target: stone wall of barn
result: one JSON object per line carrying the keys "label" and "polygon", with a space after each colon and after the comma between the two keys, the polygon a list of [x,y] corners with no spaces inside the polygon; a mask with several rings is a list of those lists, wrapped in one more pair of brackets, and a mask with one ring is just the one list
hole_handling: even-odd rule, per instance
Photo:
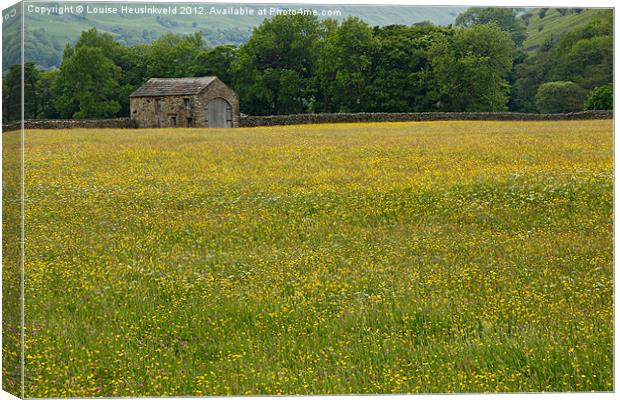
{"label": "stone wall of barn", "polygon": [[131,118],[135,120],[139,127],[148,128],[152,128],[200,126],[197,122],[195,114],[196,113],[195,106],[197,96],[164,96],[162,97],[132,97],[130,100],[130,106]]}

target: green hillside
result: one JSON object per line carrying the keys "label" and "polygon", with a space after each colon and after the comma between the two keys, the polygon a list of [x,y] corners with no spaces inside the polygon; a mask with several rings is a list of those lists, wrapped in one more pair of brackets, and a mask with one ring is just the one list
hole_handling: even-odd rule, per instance
{"label": "green hillside", "polygon": [[[47,69],[59,66],[63,48],[77,40],[81,32],[94,27],[103,32],[111,33],[118,42],[125,45],[148,43],[166,33],[185,34],[201,31],[206,42],[211,46],[226,44],[240,45],[249,39],[253,27],[258,26],[266,16],[219,15],[211,13],[211,6],[221,11],[232,7],[227,4],[195,4],[196,7],[202,7],[202,15],[131,15],[119,13],[113,14],[44,14],[33,12],[25,12],[25,56],[27,61],[33,61],[43,68]],[[449,25],[466,7],[371,6],[327,6],[312,6],[319,14],[319,18],[329,18],[343,19],[354,15],[373,25],[381,26],[395,24],[411,25],[418,22],[429,21],[437,25]],[[4,54],[3,71],[7,70],[10,65],[19,61],[19,51],[5,51],[15,47],[11,45],[12,38],[6,36],[3,40]],[[255,9],[275,7],[276,5],[260,4],[236,4],[234,8],[247,7]],[[277,5],[281,9],[299,9],[301,5]],[[42,6],[54,7],[60,3],[41,3]],[[120,8],[121,4],[110,3],[105,5]]]}
{"label": "green hillside", "polygon": [[538,8],[529,10],[522,17],[527,27],[527,38],[524,43],[524,48],[528,51],[534,50],[541,46],[548,38],[556,39],[569,31],[579,27],[584,26],[597,17],[597,15],[603,12],[610,12],[610,10],[596,9],[574,9]]}

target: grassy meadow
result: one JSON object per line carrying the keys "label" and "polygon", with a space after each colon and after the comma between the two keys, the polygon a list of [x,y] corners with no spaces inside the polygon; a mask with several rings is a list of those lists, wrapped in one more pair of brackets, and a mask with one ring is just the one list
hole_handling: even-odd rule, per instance
{"label": "grassy meadow", "polygon": [[606,120],[550,122],[444,122],[318,125],[226,130],[222,129],[26,131],[26,304],[26,397],[265,394],[613,391],[613,123]]}

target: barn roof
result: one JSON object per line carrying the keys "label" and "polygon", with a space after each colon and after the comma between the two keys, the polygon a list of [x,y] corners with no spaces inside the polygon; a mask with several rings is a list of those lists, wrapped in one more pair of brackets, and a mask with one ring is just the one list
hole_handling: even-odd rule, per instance
{"label": "barn roof", "polygon": [[212,76],[208,76],[206,77],[178,78],[151,78],[143,85],[131,94],[130,97],[163,96],[186,95],[195,95],[199,93],[213,82],[218,77]]}

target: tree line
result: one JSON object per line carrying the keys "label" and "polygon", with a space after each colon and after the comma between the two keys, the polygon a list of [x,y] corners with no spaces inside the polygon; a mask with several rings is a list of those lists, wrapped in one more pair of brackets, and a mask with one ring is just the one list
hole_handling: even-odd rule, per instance
{"label": "tree line", "polygon": [[[166,34],[150,43],[126,46],[116,41],[112,35],[92,29],[83,32],[76,43],[65,47],[59,69],[44,71],[29,63],[24,64],[25,118],[108,118],[129,116],[129,95],[151,77],[183,77],[217,75],[236,90],[241,99],[241,112],[254,115],[270,115],[317,112],[424,112],[428,111],[483,112],[500,111],[541,112],[565,112],[586,109],[608,109],[612,107],[613,47],[613,22],[611,13],[603,13],[584,28],[574,29],[558,39],[551,38],[536,51],[528,53],[521,47],[526,36],[524,20],[513,8],[472,8],[460,15],[453,26],[441,27],[425,22],[410,26],[396,25],[373,28],[359,18],[350,17],[341,22],[300,15],[280,15],[265,21],[254,30],[249,40],[241,46],[223,45],[209,48],[200,32],[189,35]],[[13,65],[3,78],[4,120],[19,120],[21,65]]]}

